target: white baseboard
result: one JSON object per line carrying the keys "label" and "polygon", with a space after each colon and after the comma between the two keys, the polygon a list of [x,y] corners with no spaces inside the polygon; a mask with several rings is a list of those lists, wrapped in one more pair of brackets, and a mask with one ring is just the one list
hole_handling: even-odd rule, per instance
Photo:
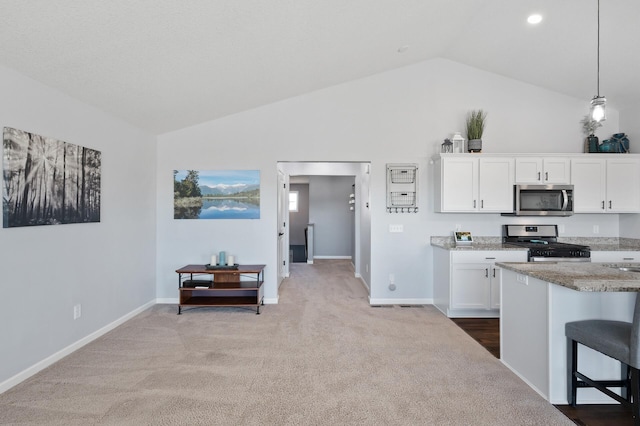
{"label": "white baseboard", "polygon": [[369,295],[370,292],[370,288],[368,284],[360,274],[356,274],[356,278],[358,278],[361,283],[366,290]]}
{"label": "white baseboard", "polygon": [[1,383],[0,384],[0,394],[6,391],[46,368],[89,343],[110,331],[154,305],[157,303],[154,299],[128,313],[96,331],[77,341],[26,369]]}
{"label": "white baseboard", "polygon": [[264,298],[263,302],[265,303],[263,304],[278,304],[278,302],[279,298],[277,297],[275,298]]}
{"label": "white baseboard", "polygon": [[370,298],[370,304],[373,305],[433,305],[433,298],[399,299],[384,299]]}

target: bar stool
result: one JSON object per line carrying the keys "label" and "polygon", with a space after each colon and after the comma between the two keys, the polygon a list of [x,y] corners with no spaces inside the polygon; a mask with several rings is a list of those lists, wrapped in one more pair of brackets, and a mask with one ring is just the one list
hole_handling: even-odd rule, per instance
{"label": "bar stool", "polygon": [[[624,405],[631,406],[635,426],[640,426],[640,378],[639,374],[640,362],[640,298],[637,294],[632,323],[607,320],[584,320],[566,323],[565,328],[565,334],[567,338],[567,398],[570,405],[576,406],[577,388],[595,388]],[[622,376],[620,380],[594,380],[577,371],[578,361],[577,343],[579,343],[617,360],[622,363]],[[622,387],[622,396],[613,393],[608,387]]]}

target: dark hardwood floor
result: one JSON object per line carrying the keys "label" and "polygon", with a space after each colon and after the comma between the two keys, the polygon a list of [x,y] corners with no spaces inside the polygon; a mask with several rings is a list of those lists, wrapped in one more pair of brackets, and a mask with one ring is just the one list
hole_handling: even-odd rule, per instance
{"label": "dark hardwood floor", "polygon": [[[581,405],[576,407],[572,407],[567,405],[555,405],[559,410],[578,425],[589,426],[633,426],[633,421],[630,410],[623,406],[618,404],[609,404],[605,405]],[[478,342],[492,354],[498,358],[500,357],[499,323],[499,319],[473,318],[452,318],[452,321]]]}

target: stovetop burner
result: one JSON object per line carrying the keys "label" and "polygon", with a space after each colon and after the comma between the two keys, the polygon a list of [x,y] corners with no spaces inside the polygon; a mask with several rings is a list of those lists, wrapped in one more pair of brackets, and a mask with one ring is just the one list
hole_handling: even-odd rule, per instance
{"label": "stovetop burner", "polygon": [[590,261],[590,250],[589,246],[557,242],[557,225],[503,225],[503,242],[506,244],[529,248],[529,261],[569,260]]}

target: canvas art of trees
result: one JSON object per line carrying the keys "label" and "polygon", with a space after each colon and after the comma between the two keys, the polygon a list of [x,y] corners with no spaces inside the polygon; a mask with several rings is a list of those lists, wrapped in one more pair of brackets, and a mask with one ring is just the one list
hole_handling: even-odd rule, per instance
{"label": "canvas art of trees", "polygon": [[94,222],[100,222],[101,152],[95,150],[16,129],[5,127],[3,134],[4,183],[3,206],[3,228],[13,227]]}

